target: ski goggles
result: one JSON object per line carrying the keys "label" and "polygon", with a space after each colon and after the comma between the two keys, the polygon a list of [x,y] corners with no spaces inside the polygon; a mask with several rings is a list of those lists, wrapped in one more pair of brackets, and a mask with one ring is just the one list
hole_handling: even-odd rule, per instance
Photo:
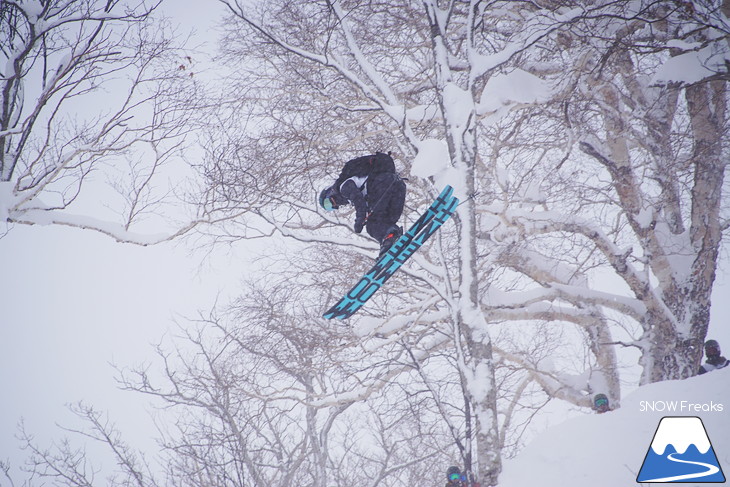
{"label": "ski goggles", "polygon": [[332,196],[329,196],[324,199],[322,203],[322,207],[327,211],[331,211],[337,208],[337,206]]}
{"label": "ski goggles", "polygon": [[608,406],[608,399],[604,398],[600,398],[596,400],[594,404],[595,404],[596,407]]}
{"label": "ski goggles", "polygon": [[453,473],[449,475],[449,481],[457,481],[462,480],[462,475],[459,473]]}

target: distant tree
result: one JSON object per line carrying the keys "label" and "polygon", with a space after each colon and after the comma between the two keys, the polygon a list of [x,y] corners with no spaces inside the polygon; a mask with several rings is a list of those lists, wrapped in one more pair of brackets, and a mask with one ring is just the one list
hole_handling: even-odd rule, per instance
{"label": "distant tree", "polygon": [[[188,61],[177,51],[160,23],[151,24],[152,15],[159,2],[139,2],[133,6],[119,0],[31,0],[23,1],[7,0],[0,5],[0,220],[4,224],[57,224],[97,230],[118,240],[146,244],[161,240],[165,235],[146,236],[135,233],[133,225],[156,212],[169,198],[170,189],[158,184],[164,166],[174,156],[190,127],[186,126],[186,107],[179,103],[179,99],[190,98],[194,83]],[[104,210],[112,210],[111,218]]]}
{"label": "distant tree", "polygon": [[[165,369],[161,378],[142,369],[123,372],[124,387],[156,397],[176,416],[175,427],[167,432],[163,441],[170,454],[170,474],[176,484],[199,487],[214,485],[286,487],[291,485],[328,486],[370,485],[397,486],[416,478],[423,483],[423,465],[432,458],[443,458],[440,422],[432,421],[425,394],[416,386],[382,381],[382,375],[360,365],[368,353],[353,351],[348,334],[323,326],[320,320],[297,312],[298,292],[268,283],[255,286],[225,313],[215,313],[185,325],[185,340],[180,341],[173,353],[160,349]],[[377,401],[362,401],[377,391],[382,398]],[[384,352],[371,352],[382,359]]]}
{"label": "distant tree", "polygon": [[[132,448],[125,440],[117,428],[104,414],[85,404],[79,403],[69,407],[72,413],[82,422],[82,426],[75,428],[65,428],[66,437],[46,447],[39,444],[38,440],[21,424],[18,436],[22,448],[28,455],[25,463],[21,468],[28,476],[22,485],[30,487],[36,485],[78,486],[115,485],[122,487],[156,487],[164,484],[158,483],[154,473],[155,468],[149,463],[148,457]],[[9,463],[0,462],[0,469],[11,487],[15,485]],[[95,453],[103,451],[110,463],[103,466],[98,455],[93,457],[87,453],[87,447],[78,445],[87,445],[93,444]]]}

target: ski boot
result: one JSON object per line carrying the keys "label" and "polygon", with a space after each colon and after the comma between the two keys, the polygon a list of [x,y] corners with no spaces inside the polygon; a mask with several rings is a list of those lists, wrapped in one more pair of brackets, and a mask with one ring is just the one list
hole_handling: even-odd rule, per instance
{"label": "ski boot", "polygon": [[386,234],[386,235],[381,242],[380,251],[378,257],[378,259],[382,257],[398,239],[402,236],[403,232],[402,228],[398,226],[392,226]]}

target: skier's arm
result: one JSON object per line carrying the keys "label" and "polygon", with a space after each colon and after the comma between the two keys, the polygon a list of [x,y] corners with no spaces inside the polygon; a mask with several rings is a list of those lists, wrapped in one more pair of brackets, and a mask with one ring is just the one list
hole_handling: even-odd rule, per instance
{"label": "skier's arm", "polygon": [[367,213],[367,204],[365,199],[361,192],[352,180],[348,180],[341,186],[340,193],[352,203],[356,211],[356,218],[355,222],[356,232],[358,227],[361,231],[365,222]]}

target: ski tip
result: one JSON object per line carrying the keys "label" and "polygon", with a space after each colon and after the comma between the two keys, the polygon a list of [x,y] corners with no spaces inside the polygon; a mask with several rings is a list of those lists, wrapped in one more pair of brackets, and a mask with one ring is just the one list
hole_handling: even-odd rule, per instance
{"label": "ski tip", "polygon": [[352,310],[347,307],[340,307],[341,303],[338,303],[322,315],[327,320],[335,319],[343,320],[352,316],[356,310]]}
{"label": "ski tip", "polygon": [[328,320],[337,319],[341,321],[349,317],[349,316],[344,315],[340,315],[333,313],[326,313],[322,315],[323,317],[324,318]]}

